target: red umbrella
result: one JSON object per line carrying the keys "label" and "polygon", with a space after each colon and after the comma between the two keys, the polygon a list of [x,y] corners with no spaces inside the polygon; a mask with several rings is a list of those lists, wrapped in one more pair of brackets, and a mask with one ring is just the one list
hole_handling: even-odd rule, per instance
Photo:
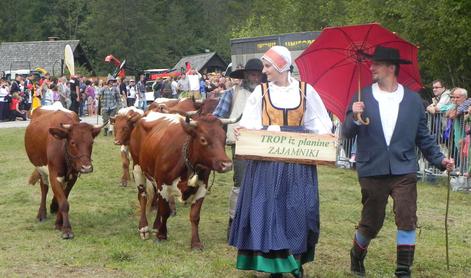
{"label": "red umbrella", "polygon": [[325,28],[318,37],[296,60],[297,65],[302,79],[312,85],[319,94],[327,108],[343,122],[346,110],[353,96],[358,90],[372,83],[370,68],[370,61],[366,60],[363,53],[372,55],[377,45],[399,49],[401,59],[410,60],[412,64],[400,65],[400,72],[398,78],[399,83],[415,91],[421,90],[422,86],[417,59],[418,48],[377,23],[371,24]]}

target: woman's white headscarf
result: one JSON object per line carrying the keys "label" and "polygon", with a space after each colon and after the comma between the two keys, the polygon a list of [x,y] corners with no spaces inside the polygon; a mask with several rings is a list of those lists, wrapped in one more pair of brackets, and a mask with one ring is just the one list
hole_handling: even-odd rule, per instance
{"label": "woman's white headscarf", "polygon": [[292,63],[290,51],[287,48],[283,46],[273,46],[262,56],[262,60],[264,59],[274,66],[277,71],[281,73],[282,72],[289,71]]}

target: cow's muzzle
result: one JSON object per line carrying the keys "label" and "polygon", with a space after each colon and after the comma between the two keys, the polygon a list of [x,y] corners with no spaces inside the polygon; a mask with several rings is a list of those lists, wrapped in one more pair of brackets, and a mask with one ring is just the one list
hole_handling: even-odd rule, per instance
{"label": "cow's muzzle", "polygon": [[93,172],[93,166],[91,165],[82,165],[81,169],[80,170],[81,173],[89,173]]}
{"label": "cow's muzzle", "polygon": [[115,140],[114,143],[116,145],[122,145],[122,144],[119,140]]}
{"label": "cow's muzzle", "polygon": [[229,171],[232,170],[232,162],[230,161],[228,162],[221,162],[220,166],[220,171],[218,172],[224,173]]}

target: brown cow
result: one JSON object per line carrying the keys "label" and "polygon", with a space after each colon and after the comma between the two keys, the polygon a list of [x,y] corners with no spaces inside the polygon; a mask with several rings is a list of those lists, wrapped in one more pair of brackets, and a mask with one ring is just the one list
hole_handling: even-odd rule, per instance
{"label": "brown cow", "polygon": [[200,100],[195,100],[192,98],[184,98],[179,100],[175,99],[158,98],[150,105],[148,107],[146,114],[150,111],[166,113],[172,114],[177,113],[184,116],[186,112],[195,111],[200,115],[211,115],[214,110],[218,104],[219,100],[218,98],[208,98],[202,101]]}
{"label": "brown cow", "polygon": [[[225,134],[222,127],[224,123],[213,116],[200,116],[197,121],[190,120],[184,122],[183,117],[177,114],[167,114],[153,112],[139,121],[131,136],[130,149],[134,164],[134,176],[139,189],[138,197],[141,208],[141,215],[139,225],[140,234],[143,239],[148,237],[148,224],[145,212],[147,201],[154,200],[152,196],[153,190],[146,185],[146,178],[151,182],[158,194],[158,212],[153,227],[157,232],[157,241],[168,239],[166,222],[171,212],[168,201],[172,197],[177,197],[182,201],[191,204],[190,217],[192,227],[191,248],[196,249],[203,249],[199,237],[198,228],[201,207],[206,193],[209,175],[211,170],[225,172],[231,169],[232,163],[225,153]],[[225,123],[231,123],[227,119]]]}
{"label": "brown cow", "polygon": [[39,108],[34,111],[32,119],[25,132],[25,148],[30,161],[36,167],[30,179],[30,183],[34,185],[39,179],[41,188],[41,201],[37,216],[39,221],[43,221],[46,217],[46,200],[49,182],[54,194],[51,209],[58,208],[55,224],[56,229],[62,230],[62,238],[67,239],[74,238],[68,215],[69,209],[68,196],[79,175],[83,173],[89,173],[93,171],[91,160],[91,155],[94,137],[98,135],[103,126],[95,126],[85,123],[80,123],[77,114],[61,107],[54,106]]}
{"label": "brown cow", "polygon": [[130,157],[129,150],[128,150],[130,138],[131,133],[136,123],[144,114],[143,110],[139,109],[135,107],[131,106],[132,107],[121,108],[118,112],[116,116],[110,118],[111,124],[114,125],[114,144],[121,145],[121,158],[122,162],[123,174],[121,180],[121,184],[123,187],[127,186],[128,182],[130,179],[129,171]]}

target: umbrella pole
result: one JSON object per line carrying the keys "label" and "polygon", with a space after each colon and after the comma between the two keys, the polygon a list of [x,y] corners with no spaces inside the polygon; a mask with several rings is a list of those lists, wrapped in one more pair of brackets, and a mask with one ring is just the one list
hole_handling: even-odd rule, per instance
{"label": "umbrella pole", "polygon": [[[361,70],[359,62],[358,65],[358,101],[359,103],[361,100]],[[362,113],[357,113],[356,116],[357,121],[358,121],[363,125],[369,125],[369,118],[366,118],[364,121],[361,114]]]}

